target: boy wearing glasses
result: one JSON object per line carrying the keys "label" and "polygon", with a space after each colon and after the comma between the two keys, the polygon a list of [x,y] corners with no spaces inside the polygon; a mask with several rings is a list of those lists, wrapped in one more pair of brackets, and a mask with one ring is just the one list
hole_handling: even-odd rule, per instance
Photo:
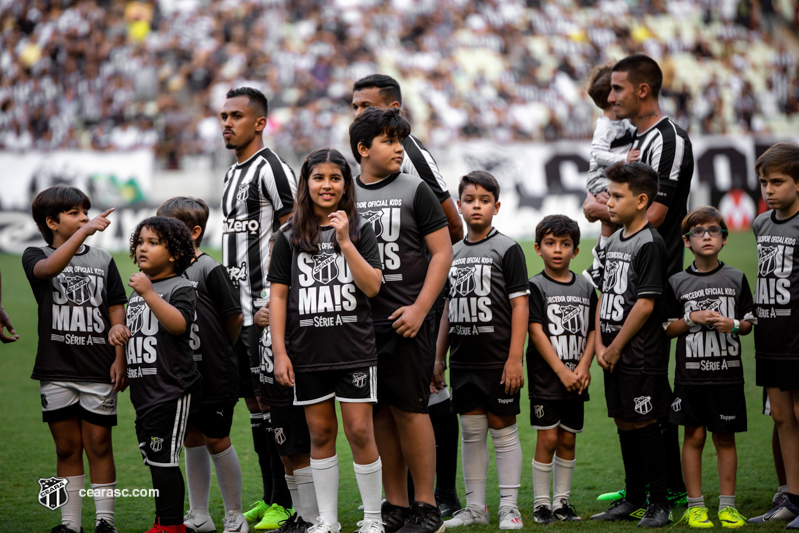
{"label": "boy wearing glasses", "polygon": [[670,415],[670,422],[684,427],[682,458],[683,471],[687,492],[688,509],[682,519],[692,528],[713,528],[701,490],[702,470],[702,454],[708,429],[711,433],[716,450],[720,489],[718,516],[722,527],[735,528],[745,525],[745,519],[735,508],[735,488],[737,464],[735,433],[746,431],[747,424],[740,336],[750,333],[756,320],[753,314],[754,305],[749,285],[744,273],[719,261],[718,254],[726,242],[727,226],[719,211],[711,206],[696,208],[683,219],[681,228],[684,245],[693,252],[695,260],[687,269],[670,277],[666,288],[667,338],[677,337],[675,383]]}

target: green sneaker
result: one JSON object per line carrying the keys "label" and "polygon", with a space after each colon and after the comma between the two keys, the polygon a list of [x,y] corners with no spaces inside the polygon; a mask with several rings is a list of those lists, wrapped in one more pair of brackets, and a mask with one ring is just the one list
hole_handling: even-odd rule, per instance
{"label": "green sneaker", "polygon": [[262,500],[254,502],[251,506],[250,509],[244,513],[245,519],[250,523],[256,523],[260,521],[263,517],[264,513],[271,507]]}
{"label": "green sneaker", "polygon": [[718,512],[719,519],[723,528],[736,528],[743,527],[746,523],[746,518],[739,513],[734,507],[726,507]]}
{"label": "green sneaker", "polygon": [[668,501],[671,508],[682,507],[687,506],[687,492],[683,491],[679,492],[668,489],[667,494]]}
{"label": "green sneaker", "polygon": [[708,515],[708,508],[695,506],[687,509],[683,515],[679,523],[687,522],[688,526],[694,528],[712,528],[714,525]]}
{"label": "green sneaker", "polygon": [[626,488],[619,491],[600,494],[597,498],[597,501],[608,503],[612,503],[625,497],[626,493]]}
{"label": "green sneaker", "polygon": [[287,509],[275,503],[264,512],[261,520],[253,528],[257,530],[271,530],[278,529],[293,513],[293,509]]}

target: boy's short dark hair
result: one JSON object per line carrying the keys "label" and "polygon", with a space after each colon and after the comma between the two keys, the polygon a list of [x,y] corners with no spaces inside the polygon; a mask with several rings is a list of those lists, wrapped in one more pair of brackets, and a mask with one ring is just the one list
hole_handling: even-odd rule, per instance
{"label": "boy's short dark hair", "polygon": [[645,194],[648,200],[647,204],[647,208],[652,204],[658,193],[659,187],[659,179],[658,175],[652,167],[646,164],[637,162],[625,163],[621,162],[613,164],[605,170],[606,176],[609,180],[618,183],[626,183],[634,195]]}
{"label": "boy's short dark hair", "polygon": [[358,143],[363,144],[366,148],[370,148],[374,138],[383,134],[398,136],[400,140],[404,140],[411,133],[411,127],[409,123],[403,116],[400,110],[395,108],[381,109],[372,107],[364,111],[354,120],[349,129],[351,149],[357,162],[361,163],[361,157],[358,151]]}
{"label": "boy's short dark hair", "polygon": [[87,210],[91,208],[91,202],[87,195],[76,187],[60,186],[55,186],[42,191],[34,198],[31,206],[32,216],[38,227],[40,232],[48,245],[52,245],[54,238],[53,231],[46,225],[48,217],[56,222],[60,222],[60,214],[75,208],[81,208]]}
{"label": "boy's short dark hair", "polygon": [[657,62],[648,56],[643,54],[634,54],[621,60],[614,65],[612,72],[626,72],[628,76],[628,81],[635,87],[645,82],[650,87],[653,97],[657,98],[662,87],[663,75],[661,70]]}
{"label": "boy's short dark hair", "polygon": [[597,66],[589,73],[588,77],[589,83],[588,82],[587,92],[594,102],[596,106],[603,110],[607,109],[610,105],[608,99],[611,89],[611,74],[613,67],[613,63],[605,63],[605,64]]}
{"label": "boy's short dark hair", "polygon": [[266,118],[268,114],[268,102],[266,97],[260,90],[250,87],[231,88],[226,95],[227,100],[228,99],[240,96],[246,96],[249,100],[249,106],[253,108],[256,112],[257,117],[262,116]]}
{"label": "boy's short dark hair", "polygon": [[773,145],[757,159],[755,167],[756,173],[759,177],[764,177],[771,173],[779,172],[791,177],[794,181],[799,182],[799,144],[788,142],[781,142]]}
{"label": "boy's short dark hair", "polygon": [[380,96],[387,102],[397,101],[401,106],[402,102],[402,96],[400,86],[396,80],[390,76],[382,74],[374,74],[365,77],[355,82],[353,86],[353,93],[364,89],[373,88],[378,88]]}
{"label": "boy's short dark hair", "polygon": [[572,239],[575,249],[579,246],[581,234],[578,223],[565,215],[557,214],[545,216],[539,223],[536,228],[535,239],[535,243],[540,246],[542,241],[546,235],[550,234],[556,237],[561,237],[567,235]]}
{"label": "boy's short dark hair", "polygon": [[708,223],[715,223],[719,225],[723,231],[723,235],[726,236],[728,230],[726,222],[720,212],[714,206],[702,206],[693,210],[684,217],[681,224],[681,233],[684,235],[690,232],[691,229],[697,226]]}
{"label": "boy's short dark hair", "polygon": [[469,185],[480,186],[494,195],[494,200],[499,202],[500,187],[495,177],[486,171],[479,170],[475,170],[462,177],[458,189],[458,197],[461,197],[465,188]]}
{"label": "boy's short dark hair", "polygon": [[171,255],[175,257],[175,273],[180,275],[190,266],[195,256],[190,234],[185,224],[177,219],[163,216],[154,216],[146,219],[139,223],[131,236],[129,251],[135,265],[137,261],[135,253],[141,230],[146,227],[158,234],[160,239],[164,242]]}
{"label": "boy's short dark hair", "polygon": [[190,197],[174,197],[163,202],[156,212],[157,216],[162,216],[176,218],[185,224],[191,233],[194,227],[199,225],[201,232],[196,241],[196,246],[200,247],[203,239],[209,215],[209,208],[204,200]]}

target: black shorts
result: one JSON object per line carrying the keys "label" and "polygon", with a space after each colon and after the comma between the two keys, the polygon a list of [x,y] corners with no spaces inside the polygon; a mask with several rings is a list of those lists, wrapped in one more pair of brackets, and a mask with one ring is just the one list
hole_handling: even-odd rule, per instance
{"label": "black shorts", "polygon": [[310,436],[303,407],[297,406],[274,406],[270,409],[272,434],[278,447],[279,455],[287,457],[299,454],[309,454],[311,449]]}
{"label": "black shorts", "polygon": [[584,420],[585,400],[581,398],[563,399],[559,400],[549,399],[531,398],[530,421],[532,428],[538,430],[547,430],[557,428],[561,428],[569,432],[577,434],[582,432],[584,428]]}
{"label": "black shorts", "polygon": [[322,371],[318,372],[303,372],[295,374],[294,405],[299,406],[316,404],[335,397],[339,402],[356,403],[377,403],[377,366],[369,366],[360,368]]}
{"label": "black shorts", "polygon": [[643,421],[668,417],[671,400],[671,394],[667,375],[630,375],[617,372],[612,373],[606,370],[604,374],[604,386],[608,412],[608,416],[612,418],[619,418],[629,422]]}
{"label": "black shorts", "polygon": [[799,361],[793,360],[777,360],[756,358],[756,385],[764,387],[776,387],[783,391],[790,391],[799,390]]}
{"label": "black shorts", "polygon": [[482,370],[451,368],[450,377],[452,389],[452,408],[455,413],[464,414],[482,407],[487,411],[498,416],[512,416],[520,413],[520,392],[508,395],[505,391],[505,385],[500,383],[502,377],[503,369],[488,369]]}
{"label": "black shorts", "polygon": [[747,418],[744,385],[688,385],[676,384],[671,405],[670,422],[682,426],[702,426],[715,433],[735,433],[747,431]]}
{"label": "black shorts", "polygon": [[255,397],[260,396],[259,381],[260,383],[260,358],[258,348],[258,331],[255,325],[243,326],[238,340],[234,348],[235,354],[238,359],[239,377],[239,397],[244,398]]}
{"label": "black shorts", "polygon": [[188,394],[180,398],[163,403],[150,410],[142,417],[137,416],[135,423],[136,433],[144,463],[151,466],[166,467],[180,466],[180,454],[182,449],[189,418],[195,415],[199,407],[199,402],[193,401],[192,394]]}
{"label": "black shorts", "polygon": [[405,338],[397,334],[390,323],[374,325],[378,360],[377,371],[377,381],[378,387],[377,396],[379,405],[385,404],[393,406],[407,412],[428,413],[428,404],[430,393],[430,386],[435,360],[435,326],[433,317],[427,317],[414,338]]}
{"label": "black shorts", "polygon": [[210,438],[221,439],[230,436],[230,432],[232,425],[234,410],[237,400],[234,401],[200,404],[196,412],[190,415],[189,424],[197,428],[205,436]]}

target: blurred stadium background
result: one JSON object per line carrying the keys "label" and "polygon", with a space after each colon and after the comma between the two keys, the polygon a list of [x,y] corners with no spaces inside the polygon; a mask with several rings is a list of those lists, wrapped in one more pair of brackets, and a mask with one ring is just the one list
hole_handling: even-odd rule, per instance
{"label": "blurred stadium background", "polygon": [[[665,74],[661,108],[689,131],[693,142],[696,165],[691,203],[720,206],[733,227],[745,229],[759,208],[759,192],[753,170],[755,158],[776,140],[799,140],[799,2],[793,0],[489,0],[154,0],[0,0],[0,251],[19,252],[40,238],[27,212],[33,194],[56,183],[72,183],[90,193],[96,207],[117,206],[119,224],[94,242],[111,250],[125,248],[129,229],[164,199],[179,194],[199,196],[218,206],[223,172],[234,160],[222,143],[217,115],[227,89],[247,84],[262,89],[271,103],[265,142],[296,169],[309,150],[330,145],[348,153],[349,102],[353,80],[378,71],[399,79],[414,133],[425,142],[454,190],[459,176],[478,167],[496,174],[503,187],[499,228],[520,240],[530,236],[541,215],[559,211],[581,221],[584,231],[592,230],[580,213],[591,136],[598,111],[584,92],[585,76],[594,65],[641,51],[658,60]],[[217,244],[221,223],[215,209],[206,243]]]}

